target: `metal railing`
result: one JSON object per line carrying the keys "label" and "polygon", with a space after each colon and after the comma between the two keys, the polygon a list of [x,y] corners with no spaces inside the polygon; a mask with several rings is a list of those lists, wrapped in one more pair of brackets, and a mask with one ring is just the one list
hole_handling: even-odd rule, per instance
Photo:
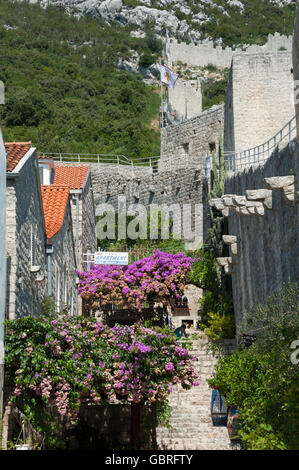
{"label": "metal railing", "polygon": [[[224,154],[227,165],[227,171],[238,171],[252,166],[256,166],[262,164],[269,159],[275,149],[281,142],[288,143],[296,137],[296,116],[294,116],[282,129],[266,142],[262,144],[246,150],[238,152],[225,151]],[[206,165],[210,165],[208,161]]]}
{"label": "metal railing", "polygon": [[72,163],[76,164],[89,163],[94,163],[100,165],[113,165],[122,166],[120,165],[139,167],[145,166],[152,167],[156,166],[161,156],[155,156],[139,158],[129,158],[123,155],[109,154],[100,154],[78,153],[63,153],[43,152],[39,154],[39,158],[48,157],[52,157],[56,161],[62,163]]}
{"label": "metal railing", "polygon": [[87,163],[97,164],[99,167],[108,168],[112,166],[116,168],[121,172],[125,167],[133,173],[139,169],[139,172],[145,169],[151,169],[154,173],[158,171],[177,169],[184,169],[202,165],[202,160],[197,156],[191,156],[186,154],[154,156],[139,158],[129,158],[123,155],[102,154],[62,153],[44,152],[39,154],[40,158],[46,157],[51,158],[58,163],[82,164]]}

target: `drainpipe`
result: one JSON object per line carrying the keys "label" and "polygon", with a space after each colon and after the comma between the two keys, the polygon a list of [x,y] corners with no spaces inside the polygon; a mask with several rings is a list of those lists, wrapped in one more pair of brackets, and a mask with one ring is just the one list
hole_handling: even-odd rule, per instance
{"label": "drainpipe", "polygon": [[5,314],[6,288],[6,153],[2,135],[1,125],[0,128],[0,218],[1,222],[0,229],[0,418],[2,418],[3,412],[3,398],[4,376],[4,349],[5,327],[4,328]]}
{"label": "drainpipe", "polygon": [[52,245],[48,245],[46,246],[47,262],[47,289],[48,297],[52,298],[52,256],[54,252],[54,249]]}

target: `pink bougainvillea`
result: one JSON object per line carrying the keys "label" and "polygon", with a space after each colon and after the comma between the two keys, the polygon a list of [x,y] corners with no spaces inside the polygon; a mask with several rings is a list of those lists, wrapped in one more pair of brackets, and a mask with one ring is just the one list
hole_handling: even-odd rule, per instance
{"label": "pink bougainvillea", "polygon": [[197,359],[178,343],[176,338],[168,329],[148,328],[140,324],[129,326],[116,325],[111,328],[93,319],[77,317],[42,318],[38,319],[26,318],[8,322],[10,333],[6,343],[6,369],[11,381],[15,386],[14,394],[32,406],[32,398],[35,397],[35,405],[54,404],[61,415],[68,414],[72,417],[81,404],[89,400],[94,402],[124,400],[128,402],[140,403],[164,401],[170,393],[172,384],[181,383],[185,389],[198,384],[193,362]]}
{"label": "pink bougainvillea", "polygon": [[166,303],[172,297],[180,298],[183,291],[187,275],[190,271],[195,260],[187,256],[183,253],[173,254],[163,252],[156,250],[153,255],[139,260],[128,266],[111,266],[95,265],[91,267],[90,271],[78,273],[80,282],[79,287],[79,291],[82,297],[89,301],[91,300],[100,302],[103,305],[111,303],[122,307],[133,306],[139,309],[143,308],[146,303],[159,300]]}

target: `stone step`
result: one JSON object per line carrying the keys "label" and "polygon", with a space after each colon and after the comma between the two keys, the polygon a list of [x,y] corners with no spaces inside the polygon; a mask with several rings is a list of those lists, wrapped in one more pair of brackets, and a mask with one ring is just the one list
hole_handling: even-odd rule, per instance
{"label": "stone step", "polygon": [[230,443],[225,444],[222,440],[212,440],[208,439],[200,442],[196,440],[189,440],[188,441],[184,440],[170,440],[162,441],[158,448],[161,450],[232,450]]}
{"label": "stone step", "polygon": [[157,441],[160,449],[175,450],[209,450],[232,449],[231,443],[228,434],[227,428],[214,426],[211,419],[211,401],[212,391],[207,382],[213,375],[218,359],[218,357],[209,350],[207,337],[201,332],[198,340],[193,341],[191,355],[195,356],[199,359],[193,362],[193,366],[198,378],[200,385],[189,390],[184,390],[180,384],[173,387],[173,391],[169,397],[169,402],[172,408],[172,413],[170,419],[171,429],[161,427],[157,429]]}
{"label": "stone step", "polygon": [[157,438],[164,439],[168,438],[169,439],[197,439],[198,441],[204,439],[208,437],[212,439],[224,439],[228,438],[228,433],[224,434],[224,433],[221,434],[213,432],[213,429],[207,429],[207,430],[199,432],[186,430],[186,431],[183,430],[180,432],[173,433],[169,432],[161,433],[157,433]]}

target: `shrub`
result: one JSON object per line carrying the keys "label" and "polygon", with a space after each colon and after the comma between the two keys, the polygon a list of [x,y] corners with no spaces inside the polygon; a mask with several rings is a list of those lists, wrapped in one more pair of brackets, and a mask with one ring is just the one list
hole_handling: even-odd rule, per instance
{"label": "shrub", "polygon": [[139,60],[139,66],[146,68],[152,65],[156,60],[156,59],[151,53],[147,52],[143,54],[142,54]]}
{"label": "shrub", "polygon": [[260,305],[253,308],[244,323],[243,332],[255,332],[257,341],[247,349],[236,351],[230,356],[221,359],[216,367],[214,378],[208,380],[210,386],[219,389],[220,393],[224,395],[228,405],[238,405],[241,427],[240,435],[245,447],[250,450],[274,450],[278,449],[299,450],[299,408],[298,404],[299,392],[299,374],[298,367],[291,360],[291,341],[298,338],[299,306],[299,286],[296,282],[284,285],[281,291],[269,297],[268,301],[265,306]]}
{"label": "shrub", "polygon": [[212,341],[217,341],[223,339],[231,339],[235,337],[235,325],[234,316],[231,314],[227,314],[218,312],[214,313],[210,312],[208,315],[208,327],[204,331],[208,338]]}

